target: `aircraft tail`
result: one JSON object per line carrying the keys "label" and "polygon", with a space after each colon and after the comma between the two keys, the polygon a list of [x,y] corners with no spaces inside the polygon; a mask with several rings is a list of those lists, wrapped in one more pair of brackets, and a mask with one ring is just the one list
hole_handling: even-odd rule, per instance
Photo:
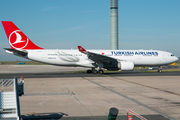
{"label": "aircraft tail", "polygon": [[21,31],[13,22],[9,21],[2,21],[3,26],[6,33],[7,37],[9,41],[9,43],[12,49],[28,50],[35,49],[44,49],[36,45]]}

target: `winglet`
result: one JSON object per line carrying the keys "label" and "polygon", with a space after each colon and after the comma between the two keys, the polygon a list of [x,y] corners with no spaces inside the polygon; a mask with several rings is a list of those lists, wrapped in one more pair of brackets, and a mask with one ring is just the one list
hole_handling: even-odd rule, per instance
{"label": "winglet", "polygon": [[79,46],[78,47],[79,51],[82,52],[86,52],[86,51],[83,47]]}

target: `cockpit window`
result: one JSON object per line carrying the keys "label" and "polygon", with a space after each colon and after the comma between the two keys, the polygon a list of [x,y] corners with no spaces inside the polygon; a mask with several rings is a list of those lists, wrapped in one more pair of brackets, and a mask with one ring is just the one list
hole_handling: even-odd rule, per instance
{"label": "cockpit window", "polygon": [[174,56],[172,53],[171,56]]}

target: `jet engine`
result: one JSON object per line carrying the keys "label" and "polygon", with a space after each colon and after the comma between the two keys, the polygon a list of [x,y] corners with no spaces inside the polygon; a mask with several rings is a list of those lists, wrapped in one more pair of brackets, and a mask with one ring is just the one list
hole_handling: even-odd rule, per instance
{"label": "jet engine", "polygon": [[119,63],[118,61],[117,67],[121,70],[133,70],[134,68],[134,63],[130,61],[120,61]]}

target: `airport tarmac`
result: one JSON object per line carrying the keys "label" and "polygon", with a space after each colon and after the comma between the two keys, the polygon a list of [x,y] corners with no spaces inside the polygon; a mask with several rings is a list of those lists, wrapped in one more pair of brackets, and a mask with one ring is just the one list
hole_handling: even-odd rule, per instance
{"label": "airport tarmac", "polygon": [[49,72],[47,73],[62,72],[67,72],[74,71],[87,70],[87,68],[79,67],[64,67],[60,66],[46,65],[0,65],[0,74],[3,73],[42,73]]}
{"label": "airport tarmac", "polygon": [[[130,72],[110,73],[101,75],[99,74],[73,73],[67,73],[67,71],[63,71],[63,67],[55,69],[53,67],[43,66],[33,66],[39,68],[36,72],[30,70],[28,66],[23,70],[28,72],[20,73],[22,67],[16,68],[16,72],[12,73],[8,73],[8,69],[12,70],[11,67],[7,67],[7,72],[0,72],[0,79],[13,77],[14,76],[20,77],[22,75],[24,76],[25,84],[25,94],[20,97],[20,105],[22,118],[25,120],[42,119],[49,119],[72,120],[77,120],[81,119],[92,120],[94,119],[101,120],[107,119],[108,114],[111,107],[116,107],[119,111],[118,115],[117,120],[126,120],[127,111],[133,112],[133,120],[147,119],[150,120],[180,120],[180,90],[179,86],[180,82],[180,72],[174,73],[175,72],[165,73],[150,73]],[[71,68],[71,71],[78,70],[75,68]],[[0,65],[0,71],[3,71]],[[62,70],[55,71],[60,68]]]}

